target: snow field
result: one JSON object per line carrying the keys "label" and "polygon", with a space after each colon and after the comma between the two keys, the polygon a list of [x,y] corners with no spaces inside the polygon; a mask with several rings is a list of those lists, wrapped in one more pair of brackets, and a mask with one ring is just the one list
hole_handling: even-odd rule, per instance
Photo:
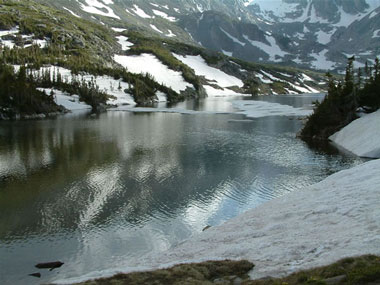
{"label": "snow field", "polygon": [[171,88],[175,91],[179,93],[189,87],[193,88],[193,86],[189,83],[184,80],[181,73],[170,69],[165,65],[158,59],[154,55],[145,53],[137,56],[114,55],[114,60],[121,65],[126,68],[130,72],[139,74],[142,73],[148,73],[152,75],[158,83],[161,83]]}
{"label": "snow field", "polygon": [[211,81],[215,81],[215,83],[222,87],[227,87],[234,86],[243,87],[244,83],[239,79],[233,76],[227,74],[218,69],[208,66],[204,59],[200,55],[196,56],[184,56],[176,54],[173,54],[176,58],[193,69],[198,76],[203,76],[207,79]]}
{"label": "snow field", "polygon": [[120,20],[120,17],[115,14],[113,10],[113,9],[106,5],[114,4],[113,3],[113,1],[108,0],[104,0],[103,3],[101,1],[95,0],[85,0],[86,5],[85,3],[81,3],[77,0],[77,1],[80,5],[81,9],[86,12],[91,14],[95,14],[108,17],[114,18]]}
{"label": "snow field", "polygon": [[250,118],[255,118],[271,116],[308,116],[314,111],[302,108],[296,108],[288,105],[284,105],[276,103],[272,103],[263,101],[247,100],[233,100],[233,106],[239,110],[238,114],[243,114]]}
{"label": "snow field", "polygon": [[93,108],[91,106],[79,101],[79,96],[77,95],[73,95],[71,96],[67,93],[54,89],[38,88],[38,90],[43,91],[47,94],[50,95],[52,90],[54,94],[54,100],[57,105],[60,105],[64,107],[68,110],[74,111],[75,110],[80,110],[89,109]]}
{"label": "snow field", "polygon": [[121,46],[123,51],[129,50],[131,45],[132,47],[133,45],[133,43],[128,41],[128,37],[122,36],[118,36],[116,37],[118,41],[118,42]]}
{"label": "snow field", "polygon": [[[129,89],[129,84],[124,82],[121,80],[116,80],[109,76],[94,76],[90,74],[84,74],[76,77],[80,80],[84,80],[88,82],[94,81],[99,88],[99,90],[104,92],[114,97],[115,98],[110,98],[107,102],[107,104],[116,105],[126,105],[124,104],[132,105],[136,105],[133,98],[130,94],[124,92],[125,89]],[[34,72],[37,76],[38,72],[42,73],[49,69],[52,77],[53,77],[54,73],[60,73],[63,80],[70,82],[74,76],[71,73],[71,71],[65,68],[54,66],[50,66],[48,67],[43,67],[39,70]],[[15,70],[17,71],[19,67],[15,65]]]}

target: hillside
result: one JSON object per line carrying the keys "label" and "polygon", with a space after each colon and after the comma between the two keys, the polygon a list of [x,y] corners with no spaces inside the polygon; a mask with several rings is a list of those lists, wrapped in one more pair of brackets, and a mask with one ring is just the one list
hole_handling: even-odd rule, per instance
{"label": "hillside", "polygon": [[[87,109],[89,104],[94,109],[101,109],[108,105],[119,105],[152,104],[159,101],[175,102],[187,98],[196,98],[213,95],[260,94],[289,94],[322,92],[326,86],[323,74],[315,72],[273,65],[248,63],[201,47],[179,42],[173,38],[154,37],[143,29],[131,28],[121,28],[122,24],[120,19],[117,23],[110,10],[106,16],[100,16],[112,19],[107,25],[99,20],[99,24],[80,16],[63,6],[59,10],[49,5],[41,4],[35,1],[2,1],[0,32],[1,59],[4,63],[15,67],[17,72],[20,66],[27,65],[26,74],[33,74],[37,87],[55,95],[68,109],[82,107]],[[78,99],[88,105],[70,107],[70,95],[77,95]],[[27,82],[32,81],[30,76],[25,78]]]}
{"label": "hillside", "polygon": [[197,45],[251,62],[263,62],[325,70],[343,71],[347,57],[354,54],[357,58],[356,66],[363,66],[366,61],[372,62],[379,53],[379,39],[378,35],[380,0],[317,1],[313,0],[297,1],[283,0],[255,0],[213,1],[197,0],[192,1],[176,0],[153,0],[148,2],[131,0],[117,1],[60,0],[56,1],[38,0],[40,2],[54,6],[79,17],[113,26],[139,30],[156,37],[169,38],[193,45]]}

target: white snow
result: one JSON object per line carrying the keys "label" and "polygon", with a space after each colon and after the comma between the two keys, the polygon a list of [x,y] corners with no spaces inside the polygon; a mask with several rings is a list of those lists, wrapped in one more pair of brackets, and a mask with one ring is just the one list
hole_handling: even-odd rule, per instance
{"label": "white snow", "polygon": [[67,109],[72,111],[76,110],[91,109],[92,107],[83,102],[79,102],[79,96],[75,95],[70,96],[69,94],[55,89],[51,89],[37,88],[41,91],[45,91],[46,94],[50,95],[52,90],[54,94],[54,101],[55,101],[57,105],[61,105]]}
{"label": "white snow", "polygon": [[198,76],[203,76],[208,80],[216,82],[219,86],[223,87],[236,86],[241,87],[245,84],[241,80],[233,76],[227,74],[218,69],[209,66],[205,61],[200,55],[196,56],[185,56],[173,54],[176,58],[193,69]]}
{"label": "white snow", "polygon": [[273,83],[273,81],[264,77],[264,75],[260,73],[256,73],[255,76],[259,78],[261,82],[266,83],[264,84],[269,84]]}
{"label": "white snow", "polygon": [[270,60],[277,62],[282,60],[275,57],[277,56],[282,57],[283,57],[289,53],[284,52],[281,49],[276,42],[275,38],[271,36],[265,36],[267,41],[269,42],[269,45],[265,43],[259,41],[251,40],[247,35],[243,35],[243,36],[251,45],[256,47],[262,50],[270,56]]}
{"label": "white snow", "polygon": [[128,41],[128,37],[122,36],[118,36],[116,37],[118,41],[118,42],[121,46],[123,51],[129,50],[131,45],[132,47],[133,45],[133,43]]}
{"label": "white snow", "polygon": [[373,11],[369,16],[369,20],[370,19],[376,16],[378,13],[377,11]]}
{"label": "white snow", "polygon": [[163,32],[157,28],[154,24],[150,24],[150,27],[157,32],[162,34]]}
{"label": "white snow", "polygon": [[338,145],[355,154],[362,157],[376,158],[380,158],[380,110],[375,112],[364,116],[352,122],[340,131],[328,138]]}
{"label": "white snow", "polygon": [[229,38],[234,42],[242,46],[244,46],[247,44],[243,42],[242,42],[238,39],[235,37],[234,37],[231,35],[221,27],[218,28]]}
{"label": "white snow", "polygon": [[335,65],[335,62],[333,62],[327,59],[326,55],[328,51],[329,50],[325,49],[318,53],[312,53],[309,55],[315,58],[315,60],[312,64],[314,68],[325,70],[333,69]]}
{"label": "white snow", "polygon": [[306,116],[311,115],[313,111],[308,109],[300,108],[296,108],[288,105],[284,105],[276,103],[272,103],[263,101],[249,100],[234,100],[233,103],[234,107],[240,110],[239,114],[243,114],[250,118],[255,118],[271,116]]}
{"label": "white snow", "polygon": [[69,9],[65,7],[62,8],[67,11],[74,16],[78,18],[82,18],[81,17]]}
{"label": "white snow", "polygon": [[235,91],[225,88],[223,90],[217,89],[211,86],[207,85],[204,86],[204,87],[208,96],[211,97],[219,97],[230,96],[239,95],[243,95],[245,94],[240,94],[235,92]]}
{"label": "white snow", "polygon": [[[105,93],[114,97],[115,98],[110,98],[107,102],[107,104],[118,105],[126,105],[124,104],[132,105],[136,105],[131,95],[123,91],[129,88],[129,84],[113,78],[109,76],[96,76],[89,74],[84,74],[77,76],[77,80],[83,80],[87,82],[94,81],[101,91],[105,92]],[[43,67],[33,73],[36,75],[45,71],[49,69],[52,78],[54,73],[60,73],[64,81],[71,82],[73,76],[70,70],[61,67],[53,66],[46,66],[48,67]],[[16,73],[20,66],[14,66]]]}
{"label": "white snow", "polygon": [[134,4],[133,7],[134,5],[134,9],[132,9],[135,14],[142,18],[151,18],[153,17],[145,13],[145,11],[141,9],[138,5]]}
{"label": "white snow", "polygon": [[[111,1],[107,1],[103,3],[97,0],[85,0],[86,4],[82,3],[81,3],[77,0],[77,1],[80,5],[82,10],[88,13],[94,14],[98,14],[99,15],[113,18],[121,20],[120,19],[120,17],[116,15],[112,9],[113,8],[108,7],[107,5],[114,3]],[[106,5],[104,3],[108,4]]]}
{"label": "white snow", "polygon": [[125,30],[127,29],[123,28],[112,27],[111,29],[116,32],[120,32],[127,31]]}
{"label": "white snow", "polygon": [[157,10],[154,9],[152,10],[154,14],[163,18],[171,22],[174,22],[178,20],[174,17],[169,16],[167,13]]}
{"label": "white snow", "polygon": [[222,53],[225,55],[232,57],[233,53],[233,52],[226,51],[222,49]]}
{"label": "white snow", "polygon": [[380,29],[376,30],[373,32],[373,34],[372,38],[380,38]]}
{"label": "white snow", "polygon": [[167,86],[178,92],[184,90],[188,87],[194,87],[185,81],[184,80],[181,73],[176,71],[171,70],[152,54],[147,54],[145,53],[138,56],[131,56],[115,55],[114,58],[115,61],[120,64],[124,67],[130,72],[139,74],[142,73],[148,73],[152,75],[158,83],[162,83]]}
{"label": "white snow", "polygon": [[168,29],[168,33],[164,36],[171,37],[176,37],[176,33],[175,35],[170,29]]}
{"label": "white snow", "polygon": [[19,27],[17,26],[9,30],[6,30],[0,31],[0,37],[12,34],[16,34],[19,33]]}
{"label": "white snow", "polygon": [[380,254],[380,206],[380,160],[374,160],[352,168],[339,172],[330,176],[321,182],[301,190],[290,193],[261,205],[219,226],[213,227],[188,240],[174,248],[162,253],[129,261],[127,267],[94,273],[74,279],[57,281],[57,283],[68,283],[79,282],[93,277],[108,276],[121,271],[127,272],[167,267],[179,263],[229,259],[236,260],[246,259],[254,263],[256,267],[249,273],[252,280],[268,276],[278,277],[302,270],[329,264],[345,257],[367,254]]}
{"label": "white snow", "polygon": [[322,44],[326,44],[330,42],[331,41],[331,37],[334,33],[337,30],[335,29],[332,30],[328,32],[322,31],[324,30],[318,30],[320,31],[316,32],[317,37],[317,41]]}
{"label": "white snow", "polygon": [[33,40],[33,44],[35,44],[39,46],[40,48],[44,48],[46,47],[48,43],[47,44],[47,40],[43,40],[37,39],[38,40]]}

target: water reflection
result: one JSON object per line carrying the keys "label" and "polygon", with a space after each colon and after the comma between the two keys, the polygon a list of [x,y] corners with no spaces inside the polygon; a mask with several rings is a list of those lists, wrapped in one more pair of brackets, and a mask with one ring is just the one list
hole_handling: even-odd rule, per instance
{"label": "water reflection", "polygon": [[[37,262],[61,259],[66,265],[58,270],[43,277],[42,282],[48,282],[57,277],[61,278],[78,275],[122,264],[126,265],[148,252],[165,250],[193,234],[201,231],[204,226],[217,224],[265,201],[318,181],[331,173],[361,162],[356,158],[343,155],[338,152],[325,154],[322,150],[316,151],[294,137],[302,122],[293,118],[272,117],[248,120],[239,115],[189,115],[157,113],[108,112],[94,119],[86,114],[53,120],[6,123],[0,123],[0,283],[24,284],[34,282],[26,275],[34,271],[33,266]],[[185,102],[186,108],[227,110],[232,105],[226,100],[217,101],[211,97],[211,101]],[[310,104],[310,98],[301,104]],[[294,105],[300,103],[294,98]]]}

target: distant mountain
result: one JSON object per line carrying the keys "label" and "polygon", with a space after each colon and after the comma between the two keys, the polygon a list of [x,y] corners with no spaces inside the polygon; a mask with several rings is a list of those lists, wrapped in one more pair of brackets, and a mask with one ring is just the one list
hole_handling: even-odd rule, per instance
{"label": "distant mountain", "polygon": [[306,68],[344,70],[347,55],[357,54],[356,66],[363,66],[366,60],[373,61],[376,55],[380,55],[380,37],[378,37],[380,0],[190,0],[152,0],[148,1],[126,0],[39,0],[78,16],[103,23],[107,25],[144,31],[144,33],[165,38],[170,38],[183,42],[201,46],[221,52],[225,54],[253,62],[270,62],[285,65],[300,66]]}

